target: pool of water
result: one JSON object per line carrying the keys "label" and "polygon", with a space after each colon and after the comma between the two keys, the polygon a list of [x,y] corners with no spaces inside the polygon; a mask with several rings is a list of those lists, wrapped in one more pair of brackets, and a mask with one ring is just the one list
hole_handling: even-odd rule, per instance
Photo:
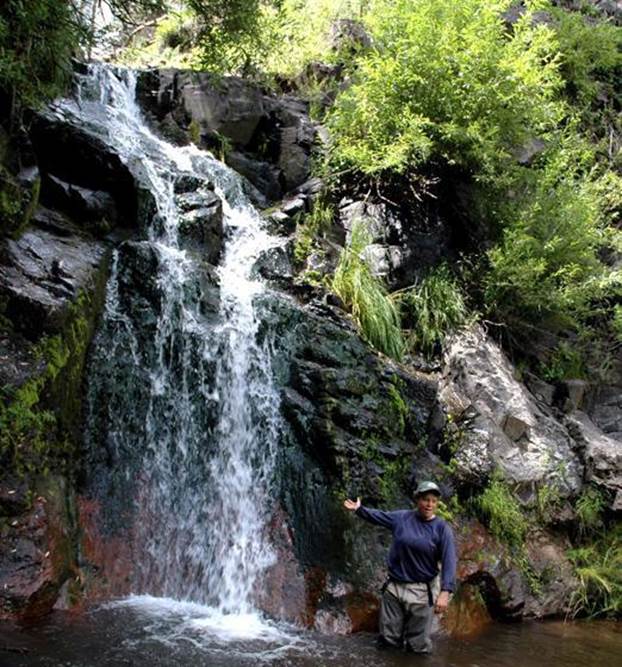
{"label": "pool of water", "polygon": [[264,620],[254,615],[226,617],[204,606],[142,596],[110,604],[82,614],[57,612],[35,626],[21,627],[0,623],[0,666],[5,667],[77,667],[146,666],[247,667],[261,665],[280,667],[360,667],[369,665],[392,667],[421,664],[431,667],[528,667],[536,665],[551,667],[585,667],[589,665],[616,665],[622,662],[622,624],[613,622],[553,622],[493,625],[475,640],[466,641],[437,636],[434,655],[423,657],[376,649],[373,635],[361,634],[345,637],[327,636]]}

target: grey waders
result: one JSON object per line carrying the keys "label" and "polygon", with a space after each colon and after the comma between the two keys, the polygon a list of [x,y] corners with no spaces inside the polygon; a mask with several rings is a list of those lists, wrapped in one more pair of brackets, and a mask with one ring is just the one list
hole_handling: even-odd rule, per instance
{"label": "grey waders", "polygon": [[404,583],[390,580],[384,585],[381,604],[379,628],[381,641],[387,644],[412,651],[416,653],[428,653],[432,651],[431,630],[434,613],[434,603],[440,591],[439,577],[428,583]]}

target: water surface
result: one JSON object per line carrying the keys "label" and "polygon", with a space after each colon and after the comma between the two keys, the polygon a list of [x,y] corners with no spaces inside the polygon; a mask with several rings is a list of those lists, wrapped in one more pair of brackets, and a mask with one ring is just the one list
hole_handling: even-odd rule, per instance
{"label": "water surface", "polygon": [[4,667],[76,667],[145,666],[250,667],[255,665],[303,667],[361,667],[365,665],[392,667],[420,664],[430,667],[530,667],[536,665],[551,667],[582,667],[590,665],[612,666],[621,664],[622,648],[622,625],[614,622],[553,622],[493,625],[477,639],[468,641],[437,637],[435,655],[423,657],[376,649],[373,635],[364,633],[346,637],[327,636],[263,620],[254,615],[228,617],[216,614],[211,607],[143,596],[81,614],[57,612],[37,626],[26,628],[0,624],[0,664]]}

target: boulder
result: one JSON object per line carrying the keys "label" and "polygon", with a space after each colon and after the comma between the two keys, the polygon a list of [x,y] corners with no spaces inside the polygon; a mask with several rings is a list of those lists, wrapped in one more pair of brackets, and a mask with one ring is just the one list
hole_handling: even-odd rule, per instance
{"label": "boulder", "polygon": [[567,422],[570,432],[581,449],[585,460],[585,480],[594,483],[608,491],[611,498],[611,508],[615,511],[622,511],[622,441],[606,434],[591,421],[587,414],[577,410],[568,415]]}
{"label": "boulder", "polygon": [[47,173],[43,181],[41,196],[42,203],[49,207],[61,210],[93,231],[93,226],[87,223],[98,223],[106,231],[117,223],[118,215],[117,207],[113,196],[106,191],[83,188],[73,184],[67,183]]}
{"label": "boulder", "polygon": [[257,190],[269,200],[274,200],[279,199],[283,192],[283,189],[280,181],[281,175],[280,170],[275,166],[267,161],[257,160],[239,151],[230,151],[225,157],[225,161],[229,166],[247,179]]}
{"label": "boulder", "polygon": [[175,198],[178,209],[181,213],[179,225],[179,239],[181,247],[201,252],[209,263],[216,265],[222,253],[224,236],[222,201],[215,193],[209,190],[196,190],[177,194]]}
{"label": "boulder", "polygon": [[283,246],[275,246],[261,253],[256,261],[252,269],[252,274],[258,274],[266,280],[276,281],[278,283],[288,282],[292,280],[294,275],[290,256],[291,254],[287,247]]}
{"label": "boulder", "polygon": [[333,22],[331,26],[329,39],[331,49],[338,52],[346,50],[355,51],[371,48],[372,43],[372,39],[361,22],[351,19],[338,19]]}
{"label": "boulder", "polygon": [[[366,252],[372,270],[386,280],[390,289],[394,290],[409,286],[428,272],[431,268],[452,257],[454,240],[450,225],[440,216],[437,199],[425,198],[411,205],[412,210],[406,213],[398,204],[371,198],[361,200],[342,199],[339,205],[338,219],[329,232],[330,239],[343,246],[349,242],[352,229],[357,222],[363,225],[369,235],[370,247]],[[443,194],[438,192],[439,199]]]}
{"label": "boulder", "polygon": [[[95,205],[92,198],[99,199],[98,207],[105,205],[101,195],[92,195],[76,189],[77,187],[98,192],[103,191],[115,201],[118,223],[123,226],[135,227],[141,224],[148,212],[154,210],[153,197],[147,187],[148,180],[140,163],[125,164],[114,150],[100,137],[74,125],[59,112],[47,111],[35,116],[31,131],[33,144],[42,174],[53,176],[68,184],[65,194],[69,201],[89,199],[91,211]],[[106,196],[106,209],[110,212],[110,202]],[[48,184],[53,188],[52,181],[48,180]],[[58,195],[58,180],[55,188]]]}
{"label": "boulder", "polygon": [[[0,248],[0,294],[7,300],[6,315],[12,320],[14,328],[33,340],[44,334],[54,334],[60,332],[73,302],[82,290],[91,291],[106,255],[106,245],[70,231],[68,222],[62,236],[37,227],[30,227],[16,240],[4,240]],[[40,217],[46,217],[44,212],[39,212]]]}
{"label": "boulder", "polygon": [[209,73],[189,72],[179,74],[177,85],[180,92],[180,101],[183,112],[205,130],[210,130],[224,136],[237,146],[247,146],[253,138],[261,120],[267,115],[263,92],[256,86],[242,79],[233,77],[224,77],[216,81]]}
{"label": "boulder", "polygon": [[463,422],[463,427],[455,456],[459,476],[472,481],[481,480],[481,475],[497,467],[508,480],[521,486],[526,492],[536,484],[554,483],[565,498],[577,492],[581,487],[582,471],[580,463],[573,449],[574,444],[565,427],[556,420],[543,404],[536,401],[522,384],[514,378],[512,366],[497,344],[490,340],[480,326],[473,326],[459,332],[447,341],[440,397],[447,412]]}
{"label": "boulder", "polygon": [[349,243],[353,227],[358,223],[363,226],[369,237],[371,243],[381,243],[385,242],[398,231],[398,222],[390,216],[385,205],[370,203],[363,201],[343,202],[339,210],[339,225],[344,231],[342,242]]}
{"label": "boulder", "polygon": [[622,442],[622,385],[603,385],[596,390],[591,402],[589,413],[592,420],[603,432]]}
{"label": "boulder", "polygon": [[311,154],[317,139],[317,129],[310,120],[308,114],[308,104],[296,98],[286,96],[279,99],[273,112],[280,130],[278,159],[277,163],[281,171],[284,183],[284,191],[287,192],[299,186],[308,179],[311,169]]}
{"label": "boulder", "polygon": [[540,581],[540,590],[528,596],[524,609],[524,616],[530,618],[542,618],[554,616],[567,616],[571,610],[570,604],[572,594],[579,586],[574,567],[566,555],[572,545],[566,537],[537,528],[530,531],[526,541],[527,554],[533,573]]}

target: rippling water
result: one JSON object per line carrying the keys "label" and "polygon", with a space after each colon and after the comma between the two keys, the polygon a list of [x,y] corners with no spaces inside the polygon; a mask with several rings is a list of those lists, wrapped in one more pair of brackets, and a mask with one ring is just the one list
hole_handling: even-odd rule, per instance
{"label": "rippling water", "polygon": [[423,658],[394,651],[377,651],[372,634],[363,634],[346,637],[328,637],[289,626],[260,620],[255,616],[224,616],[205,606],[145,596],[138,596],[104,606],[86,614],[56,613],[35,627],[25,628],[0,624],[0,666],[5,667],[73,667],[148,666],[247,667],[258,665],[302,667],[359,667],[370,665],[393,667],[420,664],[430,667],[529,667],[537,665],[556,667],[616,666],[622,664],[622,623],[604,622],[557,622],[493,625],[476,640],[462,641],[441,637],[437,638],[435,655]]}

